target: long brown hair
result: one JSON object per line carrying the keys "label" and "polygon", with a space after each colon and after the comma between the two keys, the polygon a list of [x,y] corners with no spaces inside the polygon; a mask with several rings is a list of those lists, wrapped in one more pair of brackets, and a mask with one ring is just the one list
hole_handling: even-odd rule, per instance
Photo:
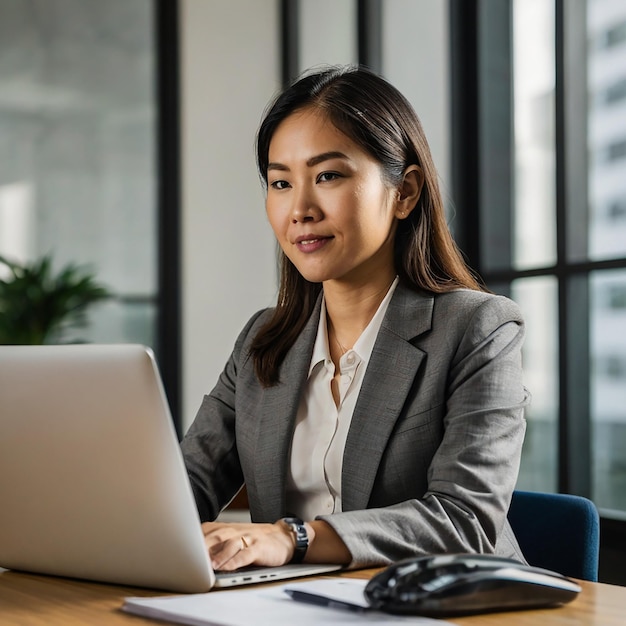
{"label": "long brown hair", "polygon": [[[380,164],[386,183],[397,188],[401,184],[405,170],[410,165],[418,165],[424,173],[424,183],[417,205],[408,218],[399,221],[394,244],[395,268],[402,282],[411,288],[432,293],[440,293],[459,288],[483,289],[466,264],[452,237],[447,224],[437,174],[422,126],[412,106],[398,90],[385,80],[367,69],[354,67],[332,67],[304,75],[279,95],[271,104],[260,126],[257,137],[257,164],[263,184],[267,189],[267,172],[270,142],[279,124],[297,110],[318,107],[337,128],[363,149]],[[256,335],[250,348],[258,379],[264,386],[271,386],[279,382],[279,368],[286,354],[294,343],[313,311],[322,286],[305,280],[287,257],[280,252],[280,284],[277,305],[271,317]]]}

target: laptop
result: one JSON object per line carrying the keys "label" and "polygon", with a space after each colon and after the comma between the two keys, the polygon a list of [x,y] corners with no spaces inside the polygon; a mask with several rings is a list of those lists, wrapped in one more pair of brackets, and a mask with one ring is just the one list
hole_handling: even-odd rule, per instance
{"label": "laptop", "polygon": [[150,349],[139,345],[104,345],[84,344],[53,346],[0,346],[0,568],[187,593],[205,592],[216,586],[229,586],[282,579],[337,570],[340,566],[300,564],[271,568],[250,568],[234,573],[214,572],[204,544],[199,517],[155,360]]}

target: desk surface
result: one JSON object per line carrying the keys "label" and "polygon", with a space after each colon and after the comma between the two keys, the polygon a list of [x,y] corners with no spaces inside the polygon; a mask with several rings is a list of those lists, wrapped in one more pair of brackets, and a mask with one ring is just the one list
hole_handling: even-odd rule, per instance
{"label": "desk surface", "polygon": [[[129,626],[141,624],[166,624],[126,614],[119,610],[126,596],[156,596],[164,593],[134,588],[102,584],[6,571],[0,568],[0,621],[3,626],[69,626],[86,625]],[[583,590],[577,599],[561,608],[482,615],[446,620],[461,625],[502,625],[505,614],[507,626],[529,626],[557,624],[561,626],[624,626],[626,613],[626,587],[582,581]],[[350,577],[369,578],[376,569],[341,574]]]}

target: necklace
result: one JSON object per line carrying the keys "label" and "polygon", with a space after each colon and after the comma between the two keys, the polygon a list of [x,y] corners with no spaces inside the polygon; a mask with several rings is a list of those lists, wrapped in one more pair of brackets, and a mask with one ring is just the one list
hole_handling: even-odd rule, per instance
{"label": "necklace", "polygon": [[[334,340],[336,344],[340,350],[340,357],[344,355],[349,349],[341,343],[338,337],[335,329],[333,324],[332,329],[332,333]],[[385,293],[389,292],[388,291],[396,278],[395,275],[390,284],[373,295],[377,296],[384,292]],[[364,327],[359,334],[363,333]]]}
{"label": "necklace", "polygon": [[343,356],[348,350],[339,340],[335,333],[334,334],[333,332],[335,341],[341,352],[341,356]]}

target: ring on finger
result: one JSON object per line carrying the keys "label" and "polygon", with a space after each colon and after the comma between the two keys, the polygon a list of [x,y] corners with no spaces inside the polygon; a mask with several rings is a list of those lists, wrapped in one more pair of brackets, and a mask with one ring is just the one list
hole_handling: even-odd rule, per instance
{"label": "ring on finger", "polygon": [[240,539],[241,539],[242,547],[241,549],[243,550],[249,547],[249,545],[246,540],[244,536],[241,536]]}

